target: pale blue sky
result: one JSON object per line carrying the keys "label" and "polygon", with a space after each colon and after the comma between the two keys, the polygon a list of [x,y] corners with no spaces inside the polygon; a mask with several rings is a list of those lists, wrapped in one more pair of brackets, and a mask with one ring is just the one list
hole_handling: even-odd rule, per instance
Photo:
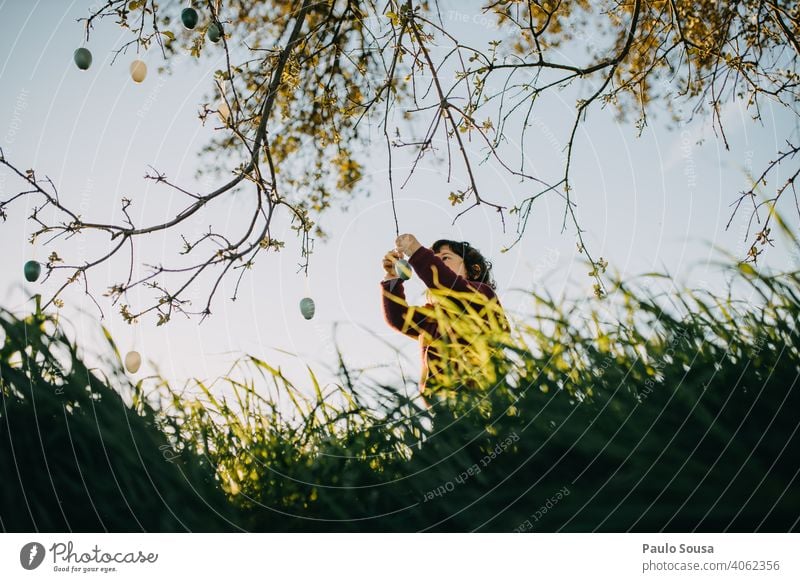
{"label": "pale blue sky", "polygon": [[[143,225],[172,215],[183,201],[169,190],[141,179],[150,164],[181,184],[201,188],[210,184],[194,184],[197,154],[214,130],[200,125],[197,114],[222,53],[214,50],[198,62],[188,57],[173,77],[156,73],[160,56],[154,51],[142,57],[149,65],[149,77],[139,86],[128,79],[129,54],[110,67],[111,51],[128,38],[110,20],[97,26],[89,45],[95,60],[87,72],[76,69],[71,54],[82,43],[82,26],[74,20],[86,14],[90,2],[0,0],[0,146],[12,163],[51,176],[64,199],[80,207],[84,217],[99,221],[119,221],[119,199],[123,194],[134,201],[134,215]],[[401,347],[408,358],[404,371],[414,379],[418,372],[418,346],[387,327],[381,315],[379,287],[381,256],[393,246],[394,228],[385,173],[386,157],[378,130],[375,145],[365,156],[370,196],[354,203],[347,212],[333,212],[322,222],[333,238],[314,247],[309,287],[318,307],[313,321],[303,320],[297,306],[307,287],[304,278],[297,274],[298,243],[285,220],[278,222],[274,234],[288,242],[282,254],[262,255],[252,273],[243,280],[238,301],[230,302],[233,280],[216,296],[211,319],[202,324],[177,317],[167,326],[156,328],[152,318],[140,323],[136,342],[146,361],[141,373],[152,372],[152,361],[172,381],[193,375],[209,379],[225,372],[235,354],[249,352],[283,366],[291,376],[302,375],[304,361],[316,368],[334,364],[331,335],[333,323],[339,322],[339,342],[350,364],[397,367],[392,352],[382,341]],[[704,120],[667,131],[657,116],[639,139],[633,126],[616,122],[611,114],[594,108],[576,143],[573,174],[578,213],[593,255],[605,257],[612,268],[628,275],[666,268],[685,283],[720,282],[716,274],[702,265],[720,256],[710,251],[709,241],[744,257],[743,228],[748,215],[740,213],[729,232],[724,230],[735,195],[746,186],[745,168],[761,169],[780,146],[795,117],[765,102],[763,126],[756,124],[738,104],[723,110],[731,152],[726,152]],[[478,209],[451,225],[457,209],[450,206],[442,163],[426,161],[397,198],[401,231],[414,233],[425,244],[442,237],[469,240],[493,260],[501,299],[508,310],[523,314],[530,308],[522,289],[546,289],[556,296],[575,297],[591,293],[592,282],[575,247],[574,229],[561,233],[563,206],[556,196],[539,201],[522,242],[506,254],[499,251],[514,239],[513,220],[508,234],[502,234],[496,212]],[[0,268],[6,274],[0,282],[0,304],[19,313],[27,308],[26,297],[42,286],[23,283],[22,264],[32,256],[44,261],[50,249],[27,245],[29,206],[24,202],[11,208],[9,220],[0,227]],[[566,93],[543,100],[525,146],[528,170],[545,177],[554,177],[574,108],[574,97]],[[444,2],[442,13],[452,33],[467,35],[475,44],[495,34],[474,3]],[[76,289],[65,296],[65,312],[87,349],[97,345],[96,308]],[[478,170],[478,182],[498,201],[511,205],[531,191],[489,162]],[[247,206],[234,202],[198,218],[189,228],[202,229],[212,220],[218,228],[235,227]],[[175,238],[156,237],[139,246],[140,260],[156,263],[174,256]],[[113,264],[95,269],[89,277],[98,297],[128,267],[122,256]],[[105,302],[106,324],[125,350],[134,342],[134,333]],[[799,260],[785,244],[769,251],[766,263],[776,268],[797,268]],[[96,257],[108,243],[99,237],[70,247],[81,260]],[[17,184],[0,169],[0,197],[16,193]],[[413,280],[409,285],[411,300],[422,302],[422,288]],[[464,180],[463,168],[456,163],[455,180]],[[299,361],[275,350],[299,353]],[[44,284],[44,294],[60,281]],[[406,163],[401,153],[395,156],[400,166]],[[241,161],[233,156],[228,165],[234,167]]]}

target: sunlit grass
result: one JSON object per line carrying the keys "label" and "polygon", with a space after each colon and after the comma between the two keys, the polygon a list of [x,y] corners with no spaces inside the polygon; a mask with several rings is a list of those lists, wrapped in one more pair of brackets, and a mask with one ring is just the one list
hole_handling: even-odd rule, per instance
{"label": "sunlit grass", "polygon": [[464,340],[437,346],[453,364],[435,378],[425,406],[422,401],[342,367],[339,385],[322,388],[313,371],[298,385],[259,357],[243,356],[229,375],[209,384],[194,380],[179,390],[156,378],[131,386],[110,340],[108,369],[88,371],[76,355],[76,346],[34,319],[19,320],[5,312],[1,318],[7,337],[2,353],[1,466],[10,484],[3,487],[0,515],[4,529],[223,530],[310,531],[525,530],[541,531],[712,530],[796,530],[800,507],[796,478],[800,464],[798,409],[800,282],[797,272],[765,277],[746,265],[737,267],[737,280],[749,286],[758,300],[744,301],[693,290],[659,295],[613,280],[607,299],[560,303],[532,292],[527,316],[506,330],[499,318],[449,311],[445,300],[434,308],[447,323],[447,336]]}

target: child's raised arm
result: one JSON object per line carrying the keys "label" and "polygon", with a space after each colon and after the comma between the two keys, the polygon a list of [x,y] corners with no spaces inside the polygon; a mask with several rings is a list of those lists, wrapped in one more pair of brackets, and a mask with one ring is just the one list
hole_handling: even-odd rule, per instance
{"label": "child's raised arm", "polygon": [[423,313],[426,307],[430,310],[431,306],[427,305],[421,309],[407,304],[402,279],[385,279],[381,283],[383,291],[383,310],[385,319],[391,327],[412,338],[417,338],[423,331],[433,335],[436,329],[436,322]]}
{"label": "child's raised arm", "polygon": [[494,290],[488,285],[475,281],[471,281],[455,272],[429,248],[422,246],[412,234],[404,234],[397,237],[396,245],[399,250],[408,256],[409,263],[426,286],[431,289],[439,289],[444,288],[459,292],[466,292],[479,291],[489,299],[495,297]]}
{"label": "child's raised arm", "polygon": [[382,288],[383,310],[385,319],[390,326],[408,336],[416,339],[422,331],[432,332],[435,328],[435,322],[427,317],[420,309],[407,304],[402,280],[396,275],[395,262],[403,256],[398,250],[391,250],[384,256],[382,265],[386,275],[381,283]]}

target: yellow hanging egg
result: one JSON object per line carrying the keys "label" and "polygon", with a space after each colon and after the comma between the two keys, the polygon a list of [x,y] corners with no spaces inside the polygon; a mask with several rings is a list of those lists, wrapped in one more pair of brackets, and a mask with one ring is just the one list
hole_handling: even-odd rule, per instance
{"label": "yellow hanging egg", "polygon": [[129,373],[134,374],[138,371],[141,365],[141,358],[140,354],[136,351],[130,351],[125,355],[124,363],[126,368]]}
{"label": "yellow hanging egg", "polygon": [[137,83],[141,83],[145,78],[147,73],[147,69],[146,64],[142,61],[137,59],[132,62],[130,66],[130,73],[133,81]]}

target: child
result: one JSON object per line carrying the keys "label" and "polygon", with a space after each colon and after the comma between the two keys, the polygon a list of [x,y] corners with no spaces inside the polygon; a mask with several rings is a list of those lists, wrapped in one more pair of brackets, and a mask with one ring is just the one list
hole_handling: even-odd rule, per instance
{"label": "child", "polygon": [[[389,325],[408,336],[420,341],[422,360],[420,390],[424,392],[433,379],[445,380],[443,355],[452,364],[462,364],[451,367],[458,375],[472,377],[486,361],[486,350],[480,352],[476,346],[485,344],[487,331],[496,330],[508,331],[508,325],[497,298],[491,272],[491,263],[484,258],[479,251],[466,242],[438,240],[429,249],[421,245],[412,234],[402,234],[396,240],[396,250],[389,251],[383,258],[383,267],[386,274],[382,282],[384,316]],[[408,261],[417,275],[428,288],[429,303],[421,307],[412,307],[406,303],[403,281],[397,275],[394,263],[404,255],[408,256]],[[473,384],[472,380],[461,376],[458,381]],[[483,342],[476,341],[479,335],[483,336]],[[466,359],[470,362],[463,368]]]}

